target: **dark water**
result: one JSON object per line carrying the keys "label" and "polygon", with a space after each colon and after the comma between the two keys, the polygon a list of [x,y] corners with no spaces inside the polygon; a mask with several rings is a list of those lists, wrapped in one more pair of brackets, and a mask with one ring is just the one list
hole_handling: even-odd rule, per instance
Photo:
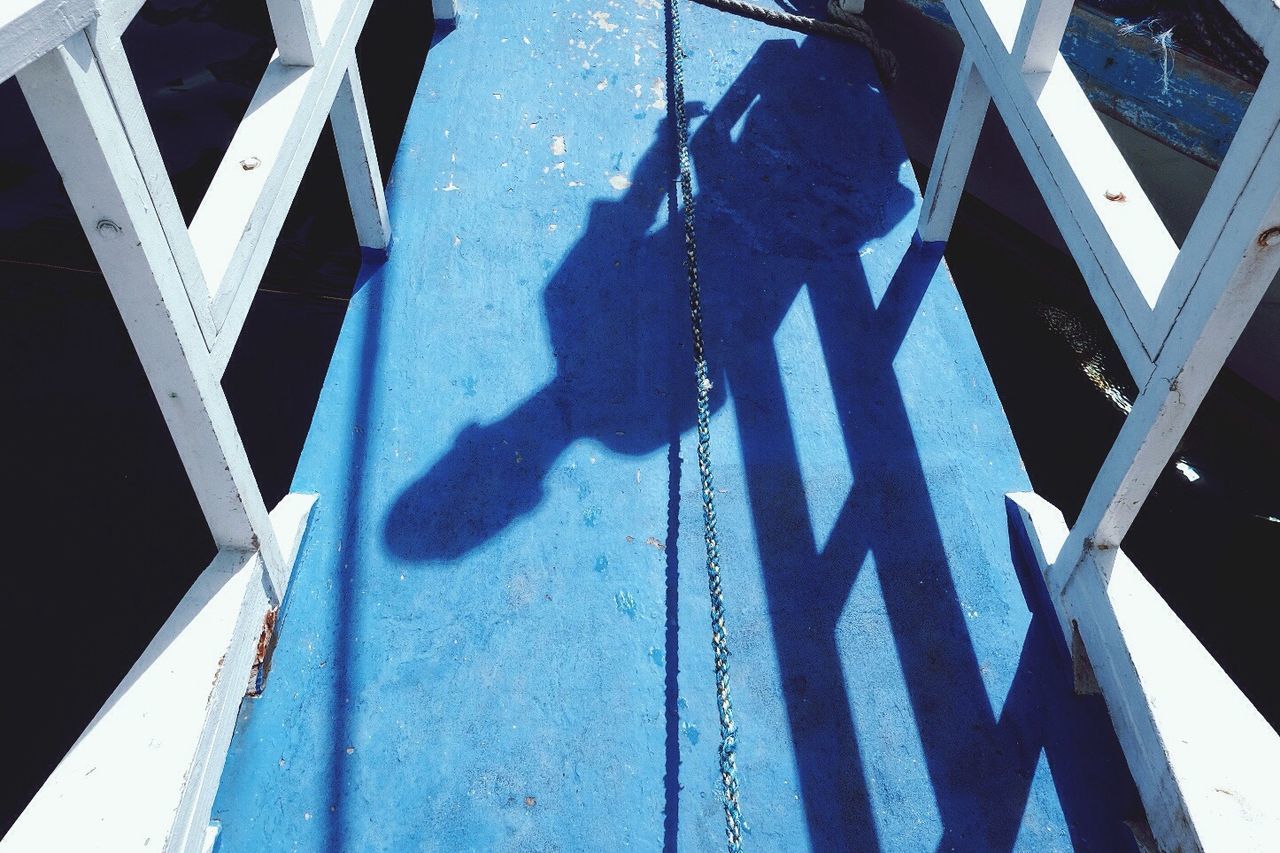
{"label": "dark water", "polygon": [[[0,440],[9,448],[4,509],[8,564],[0,584],[0,636],[17,663],[0,722],[7,737],[0,831],[8,826],[148,641],[214,551],[201,514],[121,322],[13,80],[0,89],[0,343],[7,417],[0,419]],[[965,200],[947,254],[1037,490],[1073,517],[1123,418],[1115,399],[1133,391],[1072,262],[975,201]],[[1280,698],[1265,661],[1267,615],[1260,592],[1280,543],[1276,490],[1280,451],[1275,440],[1280,405],[1227,373],[1214,386],[1179,455],[1202,476],[1194,483],[1170,467],[1124,546],[1272,722],[1280,718]],[[326,130],[286,225],[223,383],[269,506],[286,493],[360,261],[332,141]],[[126,34],[126,45],[184,212],[191,216],[272,52],[265,4],[152,0]],[[431,34],[430,8],[425,0],[377,0],[359,52],[382,168],[389,169]]]}
{"label": "dark water", "polygon": [[[1280,546],[1280,442],[1280,404],[1227,370],[1220,375],[1122,545],[1130,557],[1274,726],[1280,721],[1280,696],[1270,662],[1272,602],[1261,590],[1270,588]],[[967,196],[946,254],[1035,488],[1074,521],[1095,475],[1123,422],[1124,400],[1132,401],[1136,390],[1073,262],[1020,230],[1018,226]]]}

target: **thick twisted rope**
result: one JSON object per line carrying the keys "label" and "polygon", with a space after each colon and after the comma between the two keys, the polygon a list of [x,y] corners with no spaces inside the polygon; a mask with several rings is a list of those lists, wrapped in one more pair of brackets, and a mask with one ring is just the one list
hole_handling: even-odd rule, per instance
{"label": "thick twisted rope", "polygon": [[684,234],[697,394],[697,454],[703,508],[707,574],[709,587],[716,690],[720,727],[719,766],[722,784],[728,853],[738,853],[741,849],[742,818],[740,813],[736,764],[737,732],[733,716],[730,689],[729,651],[725,617],[725,606],[721,580],[710,444],[710,382],[704,348],[694,218],[694,199],[689,148],[689,125],[685,102],[682,46],[678,0],[666,0],[670,29],[669,59],[672,79],[681,202],[684,222]]}
{"label": "thick twisted rope", "polygon": [[860,45],[870,53],[884,82],[891,83],[896,78],[897,64],[894,54],[880,45],[868,23],[860,17],[853,15],[840,15],[841,24],[820,20],[760,6],[741,0],[694,0],[703,5],[779,27],[805,33],[833,37]]}

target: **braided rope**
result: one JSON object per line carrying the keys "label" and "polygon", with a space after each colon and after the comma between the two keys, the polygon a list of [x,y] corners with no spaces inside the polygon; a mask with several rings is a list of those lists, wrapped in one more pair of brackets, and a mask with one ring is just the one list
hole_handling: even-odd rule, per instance
{"label": "braided rope", "polygon": [[689,124],[685,101],[683,66],[684,54],[681,36],[678,0],[667,0],[670,30],[669,60],[671,69],[681,201],[684,223],[684,235],[697,392],[697,453],[702,499],[717,700],[720,727],[719,766],[722,784],[728,853],[740,853],[742,821],[740,812],[736,763],[737,733],[732,711],[729,676],[729,651],[720,568],[710,444],[710,382],[704,350],[694,219],[694,199],[689,148]]}
{"label": "braided rope", "polygon": [[880,45],[869,24],[862,18],[852,15],[840,15],[841,23],[834,23],[763,7],[741,0],[694,0],[703,5],[779,27],[805,33],[832,37],[858,44],[869,51],[883,80],[888,84],[894,81],[897,71],[897,62],[893,53]]}

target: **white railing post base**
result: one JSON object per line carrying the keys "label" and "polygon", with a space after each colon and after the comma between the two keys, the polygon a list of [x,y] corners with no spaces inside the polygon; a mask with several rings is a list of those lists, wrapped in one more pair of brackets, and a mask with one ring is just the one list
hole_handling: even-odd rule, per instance
{"label": "white railing post base", "polygon": [[[1106,571],[1088,558],[1064,592],[1050,596],[1070,649],[1073,643],[1073,627],[1078,630],[1153,830],[1165,850],[1243,851],[1272,849],[1280,834],[1280,737],[1120,549],[1109,550]],[[1042,578],[1057,558],[1069,532],[1061,512],[1036,494],[1022,493],[1007,496],[1012,524],[1022,527]]]}
{"label": "white railing post base", "polygon": [[[260,554],[222,551],[201,574],[141,656],[0,843],[2,853],[34,851],[145,850],[188,853],[201,850],[234,725],[248,683],[266,613],[273,606]],[[289,567],[295,561],[315,495],[288,495],[269,515]],[[137,558],[148,559],[143,548]]]}

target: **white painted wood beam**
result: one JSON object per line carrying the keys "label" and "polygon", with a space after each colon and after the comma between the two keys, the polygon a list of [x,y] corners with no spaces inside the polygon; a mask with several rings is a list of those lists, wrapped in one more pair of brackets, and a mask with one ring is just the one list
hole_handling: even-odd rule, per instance
{"label": "white painted wood beam", "polygon": [[1011,53],[1013,60],[1024,74],[1041,74],[1051,70],[1058,54],[1063,36],[1073,5],[1072,0],[1026,0]]}
{"label": "white painted wood beam", "polygon": [[434,20],[451,23],[456,22],[458,14],[456,0],[431,0]]}
{"label": "white painted wood beam", "polygon": [[315,10],[312,0],[265,0],[277,45],[279,61],[286,66],[310,67],[315,65],[320,52],[320,41]]}
{"label": "white painted wood beam", "polygon": [[272,60],[190,226],[190,234],[213,299],[212,314],[219,331],[212,354],[217,371],[225,368],[275,243],[347,68],[354,60],[354,49],[372,0],[344,0],[315,67],[306,69],[282,65],[277,56]]}
{"label": "white painted wood beam", "polygon": [[[190,852],[201,850],[238,711],[247,686],[265,614],[273,606],[260,555],[223,550],[197,580],[127,674],[0,843],[0,852],[34,851],[149,850]],[[283,559],[292,567],[315,496],[289,494],[269,516],[277,540],[284,546]],[[138,549],[143,560],[148,553],[144,544]]]}
{"label": "white painted wood beam", "polygon": [[988,108],[991,102],[990,95],[969,53],[966,49],[960,63],[952,95],[940,135],[923,200],[918,228],[919,237],[926,242],[942,242],[948,239]]}
{"label": "white painted wood beam", "polygon": [[[1078,212],[1086,239],[1099,258],[1128,312],[1136,321],[1149,315],[1174,263],[1178,248],[1069,67],[1058,53],[1049,73],[1023,75],[1024,87],[1019,93],[1019,106],[1030,112],[1029,123],[1051,162],[1060,158],[1058,178]],[[1037,102],[1028,100],[1030,79],[1043,82]]]}
{"label": "white painted wood beam", "polygon": [[1024,74],[1001,47],[1001,35],[993,16],[1008,16],[1007,3],[990,10],[981,0],[947,0],[947,7],[1063,237],[1076,260],[1130,370],[1140,386],[1151,373],[1152,360],[1148,350],[1150,310],[1172,266],[1177,248],[1060,53],[1045,74]]}
{"label": "white painted wood beam", "polygon": [[330,114],[330,118],[359,241],[362,247],[386,251],[390,242],[390,227],[381,174],[369,121],[362,83],[357,61],[353,58],[337,91]]}
{"label": "white painted wood beam", "polygon": [[191,305],[208,348],[212,347],[216,336],[206,284],[181,211],[119,35],[95,24],[87,32],[97,60],[147,187],[148,193],[176,263]]}
{"label": "white painted wood beam", "polygon": [[1093,551],[1117,549],[1244,328],[1280,268],[1280,189],[1275,176],[1280,174],[1280,128],[1275,128],[1249,181],[1234,206],[1175,323],[1150,380],[1140,392],[1090,490],[1072,532],[1050,574],[1051,589],[1063,590],[1078,567]]}
{"label": "white painted wood beam", "polygon": [[232,299],[245,276],[250,257],[260,240],[271,245],[275,233],[265,233],[277,201],[283,201],[277,213],[281,223],[300,181],[285,181],[306,167],[311,149],[299,151],[301,130],[309,115],[303,111],[310,82],[322,73],[321,69],[286,66],[276,57],[271,61],[192,220],[189,232],[207,282],[216,325],[221,329]]}
{"label": "white painted wood beam", "polygon": [[99,26],[116,36],[122,35],[147,0],[98,0],[100,13]]}
{"label": "white painted wood beam", "polygon": [[18,80],[126,325],[214,538],[220,550],[261,551],[277,591],[283,589],[285,579],[278,544],[233,419],[149,191],[86,35],[82,32],[20,71]]}
{"label": "white painted wood beam", "polygon": [[[1091,559],[1065,594],[1054,601],[1070,649],[1074,624],[1083,642],[1153,830],[1164,849],[1223,851],[1268,850],[1280,836],[1280,808],[1274,793],[1280,789],[1280,738],[1121,550],[1108,551],[1105,569]],[[1043,574],[1053,565],[1069,534],[1061,513],[1037,494],[1008,495]]]}
{"label": "white painted wood beam", "polygon": [[0,4],[0,82],[7,80],[21,69],[86,27],[96,19],[98,12],[96,0],[3,0]]}

